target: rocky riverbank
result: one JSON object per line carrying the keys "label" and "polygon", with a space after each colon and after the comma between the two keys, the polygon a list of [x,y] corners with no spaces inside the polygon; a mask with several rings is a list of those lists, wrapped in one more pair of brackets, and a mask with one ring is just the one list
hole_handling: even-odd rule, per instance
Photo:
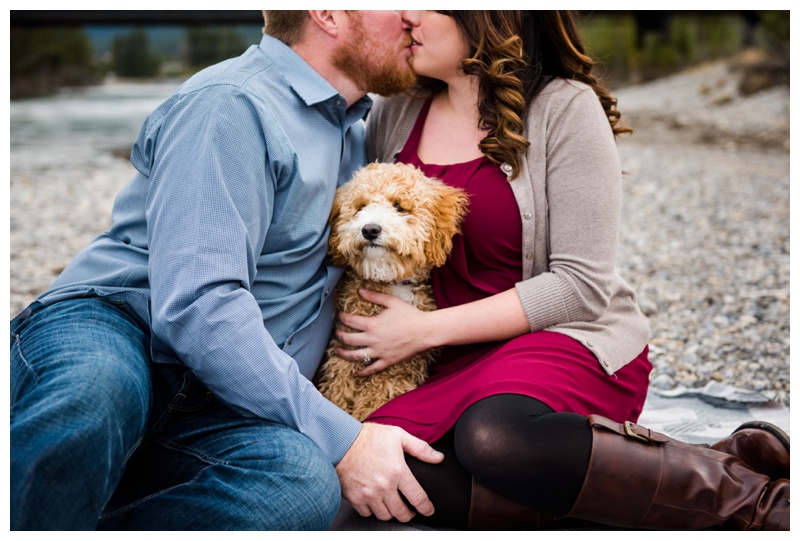
{"label": "rocky riverbank", "polygon": [[[740,71],[732,70],[730,63],[718,62],[649,83],[615,90],[624,121],[635,127],[634,136],[621,138],[619,145],[625,175],[623,216],[618,260],[619,272],[638,289],[640,304],[652,326],[653,385],[668,386],[681,384],[694,388],[718,380],[789,403],[789,92],[786,84],[745,96],[739,90]],[[109,213],[115,195],[133,174],[130,164],[111,155],[101,156],[91,165],[26,170],[15,166],[12,151],[10,296],[12,316],[43,290],[78,251],[109,226]]]}
{"label": "rocky riverbank", "polygon": [[640,304],[652,327],[653,384],[667,387],[679,383],[694,388],[718,380],[789,403],[789,270],[790,244],[789,217],[789,86],[776,86],[745,97],[740,91],[742,71],[736,62],[717,62],[647,84],[618,90],[619,108],[636,133],[619,144],[625,175],[623,219],[618,265],[620,273],[637,288]]}

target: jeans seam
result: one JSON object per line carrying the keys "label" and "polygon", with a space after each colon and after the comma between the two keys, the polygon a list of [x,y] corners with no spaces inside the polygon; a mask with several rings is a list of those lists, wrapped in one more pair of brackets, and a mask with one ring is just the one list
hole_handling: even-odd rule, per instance
{"label": "jeans seam", "polygon": [[221,459],[207,454],[203,451],[190,446],[183,445],[164,438],[159,438],[155,442],[169,449],[184,453],[190,454],[204,461],[211,463],[210,465],[221,465],[225,466],[230,465],[230,461]]}
{"label": "jeans seam", "polygon": [[39,376],[32,366],[27,360],[22,348],[21,336],[15,332],[11,334],[14,338],[16,346],[18,351],[19,357],[22,361],[27,369],[32,375],[34,379],[34,383],[38,384],[39,380]]}
{"label": "jeans seam", "polygon": [[127,464],[135,452],[141,445],[145,439],[146,433],[145,435],[138,439],[138,440],[129,450],[126,454],[123,459],[123,464]]}

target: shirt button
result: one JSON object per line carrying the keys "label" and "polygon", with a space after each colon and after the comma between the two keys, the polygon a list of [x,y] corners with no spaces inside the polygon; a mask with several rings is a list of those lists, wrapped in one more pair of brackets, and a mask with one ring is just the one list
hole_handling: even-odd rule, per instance
{"label": "shirt button", "polygon": [[326,289],[325,294],[326,297],[330,295],[331,291],[330,289]]}
{"label": "shirt button", "polygon": [[528,212],[525,212],[523,216],[524,216],[525,219],[531,219],[532,217],[532,213]]}
{"label": "shirt button", "polygon": [[336,98],[334,102],[336,104],[334,105],[340,106],[344,103],[343,102],[340,98]]}

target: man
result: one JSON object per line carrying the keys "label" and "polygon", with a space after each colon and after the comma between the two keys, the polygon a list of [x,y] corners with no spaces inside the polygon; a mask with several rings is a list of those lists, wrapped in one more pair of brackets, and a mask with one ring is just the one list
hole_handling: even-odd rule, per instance
{"label": "man", "polygon": [[365,92],[395,93],[411,85],[407,27],[399,12],[265,12],[265,38],[241,56],[208,68],[190,79],[148,117],[132,149],[131,160],[138,172],[115,200],[112,228],[79,254],[50,288],[12,322],[11,375],[11,528],[21,529],[326,529],[344,495],[358,512],[407,521],[412,515],[403,498],[424,515],[434,512],[430,501],[405,465],[403,451],[431,463],[443,457],[398,428],[359,423],[324,399],[310,383],[328,340],[333,313],[330,295],[341,271],[326,263],[327,219],[334,191],[364,162],[363,119],[371,103]]}

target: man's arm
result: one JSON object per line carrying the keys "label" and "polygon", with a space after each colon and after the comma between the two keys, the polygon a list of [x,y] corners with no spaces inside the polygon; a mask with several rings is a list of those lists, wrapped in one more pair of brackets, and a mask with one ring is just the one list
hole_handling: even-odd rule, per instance
{"label": "man's arm", "polygon": [[307,435],[326,453],[339,472],[344,497],[362,514],[374,513],[381,519],[409,520],[412,515],[399,496],[400,492],[424,514],[432,513],[432,505],[406,465],[403,451],[433,463],[442,459],[425,443],[392,426],[363,425],[325,399],[299,371],[296,362],[279,348],[264,326],[259,305],[250,290],[256,273],[256,262],[267,235],[274,201],[274,186],[265,173],[266,146],[257,116],[245,98],[227,95],[198,111],[186,110],[162,125],[159,144],[152,149],[151,188],[147,199],[148,239],[150,256],[151,306],[154,346],[168,348],[202,380],[217,397],[241,413],[284,423]]}
{"label": "man's arm", "polygon": [[309,436],[336,464],[360,432],[360,424],[323,398],[301,373],[293,359],[284,353],[264,327],[260,306],[250,291],[256,275],[256,265],[271,222],[275,187],[266,174],[266,145],[262,126],[252,104],[244,97],[229,92],[211,97],[197,97],[171,109],[158,127],[159,134],[136,149],[137,168],[146,168],[152,185],[147,196],[149,271],[151,291],[151,317],[154,349],[168,351],[197,373],[198,377],[224,402],[244,414],[281,422]]}

